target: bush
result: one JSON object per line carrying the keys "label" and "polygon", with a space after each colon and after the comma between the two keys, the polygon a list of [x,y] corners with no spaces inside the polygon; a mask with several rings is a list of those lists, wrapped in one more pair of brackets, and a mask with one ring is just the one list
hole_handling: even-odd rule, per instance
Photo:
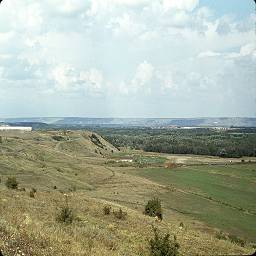
{"label": "bush", "polygon": [[8,189],[17,189],[18,187],[18,183],[15,177],[8,177],[8,178],[5,184]]}
{"label": "bush", "polygon": [[163,217],[162,212],[161,202],[158,198],[154,198],[154,199],[148,201],[147,205],[145,207],[144,214],[145,214],[152,217],[157,217],[162,220]]}
{"label": "bush", "polygon": [[33,186],[31,189],[32,192],[36,193],[37,191]]}
{"label": "bush", "polygon": [[150,254],[150,256],[175,256],[179,255],[178,249],[180,248],[180,247],[176,240],[176,238],[174,235],[174,240],[171,240],[170,238],[170,234],[160,235],[158,230],[155,228],[153,228],[154,236],[153,238],[149,240]]}
{"label": "bush", "polygon": [[52,139],[56,140],[57,141],[65,141],[65,138],[62,136],[58,135],[54,135],[53,137],[52,135]]}
{"label": "bush", "polygon": [[128,212],[124,212],[120,207],[118,211],[114,211],[113,213],[116,218],[122,220],[126,219],[127,213]]}
{"label": "bush", "polygon": [[222,232],[224,231],[220,231],[216,233],[215,237],[220,240],[227,240],[227,236]]}
{"label": "bush", "polygon": [[59,213],[57,215],[56,220],[59,222],[70,224],[73,222],[74,218],[73,210],[67,206],[61,208]]}
{"label": "bush", "polygon": [[31,198],[35,198],[35,193],[32,189],[29,194],[29,195]]}
{"label": "bush", "polygon": [[240,245],[242,247],[244,247],[246,243],[244,240],[234,235],[228,235],[229,240],[233,243]]}
{"label": "bush", "polygon": [[103,211],[104,215],[109,215],[111,210],[111,207],[109,206],[104,206]]}

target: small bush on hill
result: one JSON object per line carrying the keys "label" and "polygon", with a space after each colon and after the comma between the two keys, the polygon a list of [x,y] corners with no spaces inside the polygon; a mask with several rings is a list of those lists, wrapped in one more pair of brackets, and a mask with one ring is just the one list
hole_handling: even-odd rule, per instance
{"label": "small bush on hill", "polygon": [[178,249],[180,248],[180,247],[176,240],[176,238],[174,235],[174,240],[171,240],[170,238],[170,234],[160,235],[158,230],[155,228],[153,228],[154,236],[153,238],[149,240],[149,242],[150,256],[175,256],[179,255]]}
{"label": "small bush on hill", "polygon": [[61,208],[59,213],[57,215],[56,219],[59,223],[60,222],[68,224],[71,224],[73,222],[74,218],[73,210],[70,207],[66,206]]}
{"label": "small bush on hill", "polygon": [[180,222],[179,226],[180,228],[184,228],[185,226],[183,222]]}
{"label": "small bush on hill", "polygon": [[163,216],[162,211],[161,202],[158,198],[154,198],[150,200],[149,200],[146,206],[145,207],[144,214],[152,217],[157,217],[162,220]]}
{"label": "small bush on hill", "polygon": [[216,233],[215,237],[220,240],[227,240],[227,237],[225,233],[222,232],[224,231],[220,231]]}
{"label": "small bush on hill", "polygon": [[125,220],[127,215],[127,212],[124,212],[120,207],[118,211],[113,211],[114,216],[118,219],[123,220]]}
{"label": "small bush on hill", "polygon": [[60,222],[68,224],[71,224],[74,220],[75,218],[72,208],[69,207],[68,202],[68,195],[66,194],[64,194],[65,198],[65,205],[62,207],[61,208],[58,214],[57,215],[56,219],[59,223]]}
{"label": "small bush on hill", "polygon": [[234,235],[228,235],[229,240],[233,243],[240,245],[242,247],[244,247],[246,243],[247,242],[242,239]]}
{"label": "small bush on hill", "polygon": [[33,186],[31,189],[32,192],[36,193],[37,192],[37,188],[36,190]]}
{"label": "small bush on hill", "polygon": [[15,177],[8,177],[8,178],[5,184],[8,189],[17,189],[18,187],[18,183]]}
{"label": "small bush on hill", "polygon": [[103,211],[104,215],[109,215],[111,211],[111,207],[109,206],[104,206]]}
{"label": "small bush on hill", "polygon": [[63,136],[57,135],[52,136],[53,139],[57,141],[62,141],[66,140]]}
{"label": "small bush on hill", "polygon": [[32,189],[29,193],[29,195],[31,198],[35,198],[35,193]]}

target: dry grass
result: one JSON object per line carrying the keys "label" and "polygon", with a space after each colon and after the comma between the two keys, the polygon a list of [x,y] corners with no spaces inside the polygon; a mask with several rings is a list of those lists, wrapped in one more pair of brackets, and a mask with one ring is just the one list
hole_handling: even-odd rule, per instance
{"label": "dry grass", "polygon": [[127,212],[127,216],[124,220],[120,220],[111,214],[106,216],[102,212],[102,206],[107,202],[90,199],[85,193],[77,192],[68,194],[68,203],[75,213],[75,218],[73,224],[65,224],[56,222],[56,216],[59,208],[65,204],[65,196],[61,193],[55,191],[49,192],[37,192],[37,199],[31,199],[26,192],[22,192],[2,190],[1,195],[0,214],[1,216],[0,227],[1,234],[7,237],[13,237],[12,245],[4,246],[3,252],[8,252],[10,246],[18,247],[27,255],[64,255],[68,252],[69,255],[142,255],[148,255],[148,250],[147,241],[152,235],[152,225],[156,225],[162,230],[176,235],[181,247],[181,253],[184,255],[200,255],[235,254],[250,253],[249,249],[239,247],[227,241],[222,241],[215,238],[213,236],[194,231],[188,226],[181,229],[179,223],[171,224],[165,221],[161,222],[155,222],[154,218],[147,217],[138,212],[116,204],[111,204],[112,209],[118,211],[120,207]]}
{"label": "dry grass", "polygon": [[[202,255],[239,254],[252,252],[251,248],[243,248],[226,241],[219,240],[215,237],[213,232],[202,232],[195,228],[193,224],[194,220],[172,211],[164,210],[166,216],[162,222],[156,222],[154,218],[144,216],[142,212],[146,201],[154,194],[164,193],[166,189],[159,185],[146,179],[129,175],[129,168],[108,167],[104,164],[106,159],[115,149],[101,138],[99,138],[106,149],[99,148],[90,142],[90,133],[79,132],[71,132],[67,135],[70,140],[58,142],[52,139],[53,135],[64,135],[57,131],[54,132],[37,132],[18,134],[1,134],[8,139],[0,147],[0,177],[2,181],[0,185],[0,246],[5,256],[21,254],[37,256],[68,255],[72,256],[93,255],[97,256],[108,255],[112,256],[123,255],[129,256],[148,255],[148,241],[152,236],[152,225],[158,226],[160,230],[176,235],[181,247],[180,251],[182,255]],[[59,210],[66,204],[65,197],[68,197],[68,205],[74,212],[74,221],[70,224],[60,223],[55,220]],[[20,187],[24,187],[26,191],[9,190],[3,185],[9,174],[16,177]],[[119,211],[120,207],[127,215],[125,219],[119,219],[114,216],[113,211]],[[108,204],[111,208],[111,214],[105,216],[102,208]],[[29,197],[29,191],[34,187],[37,191],[34,198]],[[184,227],[180,227],[180,221],[184,222]],[[95,149],[101,153],[95,153]],[[57,189],[53,189],[55,185]]]}

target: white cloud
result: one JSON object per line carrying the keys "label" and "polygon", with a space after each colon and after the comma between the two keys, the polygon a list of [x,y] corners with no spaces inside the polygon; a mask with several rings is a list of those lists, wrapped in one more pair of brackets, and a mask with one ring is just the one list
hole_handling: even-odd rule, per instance
{"label": "white cloud", "polygon": [[75,88],[77,85],[78,79],[78,75],[75,69],[72,67],[66,64],[62,64],[53,69],[52,73],[50,74],[55,82],[55,86],[57,90],[64,91],[75,89]]}
{"label": "white cloud", "polygon": [[134,20],[129,14],[125,13],[120,17],[112,18],[110,21],[110,26],[116,36],[122,35],[129,36],[135,36],[142,33],[143,30],[145,30],[145,27],[142,25],[138,23],[134,22]]}
{"label": "white cloud", "polygon": [[138,65],[135,76],[131,83],[132,86],[136,88],[138,88],[142,87],[151,81],[153,77],[154,72],[154,68],[151,64],[146,61],[144,61],[144,62]]}
{"label": "white cloud", "polygon": [[215,57],[221,56],[221,54],[217,52],[209,51],[205,51],[207,52],[201,52],[198,56],[198,58],[202,58]]}
{"label": "white cloud", "polygon": [[92,90],[99,91],[102,89],[103,83],[103,76],[101,72],[99,70],[95,69],[91,69],[88,71],[81,71],[80,74],[80,81],[86,86],[90,88],[92,88]]}
{"label": "white cloud", "polygon": [[89,16],[104,15],[105,13],[113,11],[115,8],[128,7],[134,7],[138,6],[143,5],[150,2],[150,0],[103,0],[105,1],[99,0],[91,0],[91,5],[87,13]]}
{"label": "white cloud", "polygon": [[[164,98],[168,102],[176,94],[178,99],[193,97],[205,92],[205,98],[217,97],[222,89],[224,96],[227,90],[235,93],[240,90],[239,83],[248,86],[247,91],[254,92],[252,69],[256,56],[254,40],[255,36],[254,26],[255,20],[255,14],[249,15],[245,18],[216,15],[214,11],[199,3],[199,0],[107,0],[47,0],[43,1],[23,0],[8,0],[1,3],[0,14],[0,87],[9,86],[16,88],[26,85],[34,88],[31,92],[50,92],[54,97],[64,91],[65,96],[74,95],[83,102],[85,95],[89,98],[94,95],[104,95],[111,103],[113,98],[128,95],[132,98],[141,97],[141,102],[145,101],[152,102],[153,98],[160,101]],[[240,75],[235,80],[232,74],[232,68]],[[19,91],[10,91],[9,95],[20,95]],[[151,92],[151,98],[146,96]]]}
{"label": "white cloud", "polygon": [[171,9],[182,10],[191,11],[199,4],[199,0],[163,0],[163,6],[166,12],[167,11]]}
{"label": "white cloud", "polygon": [[84,91],[92,93],[100,93],[102,89],[104,80],[102,73],[99,70],[95,69],[84,70],[80,71],[71,66],[67,64],[61,64],[54,68],[50,74],[50,76],[53,80],[55,85],[55,89],[59,91],[68,92],[70,92],[68,91],[80,93],[78,92]]}
{"label": "white cloud", "polygon": [[170,90],[174,91],[178,89],[178,85],[175,80],[173,73],[170,71],[164,72],[158,71],[157,74],[157,78],[159,79],[161,86],[162,91],[165,92],[166,90]]}
{"label": "white cloud", "polygon": [[247,44],[241,47],[240,51],[240,55],[243,56],[251,55],[256,56],[256,45],[254,44],[248,43],[250,44]]}
{"label": "white cloud", "polygon": [[88,1],[80,0],[46,0],[47,6],[50,10],[52,12],[54,12],[65,15],[71,15],[83,12],[88,6]]}

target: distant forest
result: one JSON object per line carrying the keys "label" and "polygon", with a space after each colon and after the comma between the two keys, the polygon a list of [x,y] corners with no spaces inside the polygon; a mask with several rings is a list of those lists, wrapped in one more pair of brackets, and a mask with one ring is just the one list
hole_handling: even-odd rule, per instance
{"label": "distant forest", "polygon": [[97,132],[116,147],[129,147],[132,149],[141,149],[148,152],[155,152],[175,154],[189,154],[208,155],[224,157],[231,157],[238,158],[244,156],[256,156],[256,128],[247,128],[227,130],[218,130],[202,128],[203,129],[161,129],[139,128],[99,128],[94,130]]}

